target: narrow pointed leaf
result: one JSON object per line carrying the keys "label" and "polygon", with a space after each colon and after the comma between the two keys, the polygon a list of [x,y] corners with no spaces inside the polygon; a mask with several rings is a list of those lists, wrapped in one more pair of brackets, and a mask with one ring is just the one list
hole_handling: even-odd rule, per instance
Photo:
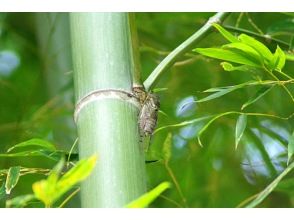
{"label": "narrow pointed leaf", "polygon": [[280,71],[282,70],[285,64],[286,60],[286,55],[282,49],[278,46],[277,46],[276,50],[270,63],[269,67],[271,70],[275,70],[273,69]]}
{"label": "narrow pointed leaf", "polygon": [[244,83],[231,86],[223,87],[211,88],[207,90],[203,91],[206,92],[214,92],[214,93],[202,99],[201,99],[194,101],[198,103],[200,102],[204,102],[221,97],[222,96],[234,91],[238,89],[240,89],[250,85],[257,85],[261,82],[249,81]]}
{"label": "narrow pointed leaf", "polygon": [[233,43],[239,42],[238,38],[236,37],[221,26],[219,24],[215,23],[212,25],[221,33],[223,37],[227,39],[229,41]]}
{"label": "narrow pointed leaf", "polygon": [[277,45],[276,53],[278,54],[279,58],[277,65],[275,68],[278,70],[282,70],[285,64],[286,58],[286,56],[282,49],[278,46]]}
{"label": "narrow pointed leaf", "polygon": [[234,91],[235,90],[239,88],[236,87],[233,87],[229,88],[223,89],[212,94],[202,99],[201,99],[194,101],[197,102],[197,103],[209,101],[220,97]]}
{"label": "narrow pointed leaf", "polygon": [[11,190],[15,187],[19,179],[20,175],[20,167],[18,166],[13,167],[9,168],[6,180],[5,187],[6,194],[10,194]]}
{"label": "narrow pointed leaf", "polygon": [[248,72],[253,70],[254,68],[255,67],[251,67],[246,65],[237,66],[233,66],[231,63],[225,62],[224,62],[220,63],[220,64],[225,71],[239,71]]}
{"label": "narrow pointed leaf", "polygon": [[255,95],[250,98],[247,102],[242,105],[241,110],[242,110],[248,106],[254,103],[270,91],[274,86],[265,86],[263,87],[257,91]]}
{"label": "narrow pointed leaf", "polygon": [[45,206],[50,206],[59,198],[76,184],[88,177],[92,171],[95,165],[97,157],[95,155],[87,159],[83,159],[79,161],[76,165],[60,178],[59,179],[59,174],[63,166],[64,162],[60,163],[55,167],[53,171],[46,180],[42,180],[37,182],[33,184],[33,191],[36,197],[37,198],[42,201],[47,205]]}
{"label": "narrow pointed leaf", "polygon": [[163,182],[153,189],[127,205],[125,206],[128,208],[142,208],[146,207],[152,203],[159,195],[171,186],[169,182]]}
{"label": "narrow pointed leaf", "polygon": [[288,145],[288,165],[294,153],[294,130],[292,134],[289,138]]}
{"label": "narrow pointed leaf", "polygon": [[34,146],[39,148],[40,149],[45,149],[49,150],[54,151],[56,150],[55,146],[51,143],[45,140],[34,138],[20,143],[15,145],[7,150],[7,152],[9,152],[20,149],[22,150],[24,147],[25,151],[27,147],[31,147]]}
{"label": "narrow pointed leaf", "polygon": [[241,34],[239,37],[240,41],[252,47],[253,48],[262,56],[267,60],[270,62],[272,60],[273,56],[273,55],[269,49],[262,43],[258,41],[252,37],[249,36],[245,34]]}
{"label": "narrow pointed leaf", "polygon": [[239,143],[242,137],[247,125],[247,115],[243,114],[239,116],[237,120],[235,134],[235,149],[237,149]]}
{"label": "narrow pointed leaf", "polygon": [[249,59],[245,56],[240,53],[237,53],[237,52],[224,49],[220,48],[197,48],[193,50],[193,51],[197,52],[205,56],[211,57],[217,59],[224,60],[226,61],[235,63],[242,64],[255,67],[260,67],[260,64]]}
{"label": "narrow pointed leaf", "polygon": [[195,124],[201,122],[210,118],[214,116],[211,115],[210,116],[206,116],[199,118],[194,119],[185,121],[175,124],[167,125],[168,126],[163,126],[159,128],[154,131],[154,134],[162,130],[170,128],[176,128],[186,126],[191,124]]}
{"label": "narrow pointed leaf", "polygon": [[262,55],[258,53],[255,49],[248,45],[244,43],[238,42],[237,43],[233,43],[227,44],[222,46],[222,48],[230,48],[239,50],[245,53],[248,57],[248,59],[254,60],[255,62],[260,64],[261,66],[263,63],[263,59]]}
{"label": "narrow pointed leaf", "polygon": [[253,201],[246,206],[246,207],[250,208],[255,207],[259,204],[275,189],[279,183],[283,178],[285,176],[294,168],[294,162],[292,162],[275,180],[270,184],[261,192],[259,194]]}

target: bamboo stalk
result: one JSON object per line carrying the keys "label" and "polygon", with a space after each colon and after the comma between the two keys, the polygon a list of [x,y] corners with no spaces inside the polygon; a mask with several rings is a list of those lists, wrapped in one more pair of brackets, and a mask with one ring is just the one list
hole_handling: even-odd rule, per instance
{"label": "bamboo stalk", "polygon": [[[74,69],[74,75],[76,100],[80,108],[76,115],[76,120],[79,138],[79,149],[80,157],[84,158],[96,153],[99,158],[95,169],[91,176],[81,185],[81,199],[82,207],[122,207],[145,192],[146,187],[145,178],[144,152],[140,145],[140,140],[137,120],[139,109],[127,94],[131,94],[135,69],[131,37],[129,17],[127,13],[74,13],[70,15]],[[91,93],[90,99],[86,103],[84,97]]]}

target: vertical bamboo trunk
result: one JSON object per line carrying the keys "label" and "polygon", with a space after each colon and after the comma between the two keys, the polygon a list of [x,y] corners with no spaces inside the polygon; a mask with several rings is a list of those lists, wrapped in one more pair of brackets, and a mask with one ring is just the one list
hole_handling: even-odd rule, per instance
{"label": "vertical bamboo trunk", "polygon": [[[145,174],[144,153],[141,147],[137,120],[139,108],[131,97],[124,94],[131,93],[135,68],[131,37],[130,23],[128,13],[71,13],[70,18],[71,26],[75,89],[77,103],[84,103],[83,98],[92,92],[96,94],[77,112],[76,117],[79,139],[79,152],[81,158],[87,157],[95,153],[98,155],[98,161],[93,174],[81,185],[81,197],[82,207],[122,207],[145,192]],[[109,89],[117,91],[109,95]],[[107,92],[93,92],[103,90]]]}

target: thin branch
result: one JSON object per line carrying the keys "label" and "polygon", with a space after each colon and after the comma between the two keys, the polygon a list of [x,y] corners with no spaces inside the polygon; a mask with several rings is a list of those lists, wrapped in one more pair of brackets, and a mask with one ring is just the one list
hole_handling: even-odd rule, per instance
{"label": "thin branch", "polygon": [[248,21],[253,28],[259,33],[262,35],[264,35],[263,31],[256,25],[258,24],[255,24],[255,23],[252,19],[248,12],[246,14]]}
{"label": "thin branch", "polygon": [[220,23],[230,14],[227,12],[219,12],[209,19],[209,21],[190,37],[175,49],[166,57],[162,60],[162,62],[158,65],[144,82],[144,86],[147,91],[151,90],[156,84],[162,75],[175,63],[177,59],[191,49],[195,44],[199,42],[212,30],[213,24],[214,23]]}

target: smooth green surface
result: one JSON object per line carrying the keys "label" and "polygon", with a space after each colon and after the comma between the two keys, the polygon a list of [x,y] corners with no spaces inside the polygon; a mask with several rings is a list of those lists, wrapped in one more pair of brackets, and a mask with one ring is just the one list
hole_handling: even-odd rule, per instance
{"label": "smooth green surface", "polygon": [[124,13],[72,13],[70,16],[71,22],[72,42],[74,66],[75,89],[76,99],[78,100],[87,94],[94,90],[109,88],[123,89],[131,92],[132,84],[132,76],[134,69],[134,65],[131,58],[132,54],[132,49],[130,43],[130,32],[128,18],[128,14]]}
{"label": "smooth green surface", "polygon": [[[105,99],[90,103],[83,108],[80,112],[77,123],[79,138],[79,146],[80,158],[84,158],[96,153],[98,157],[97,165],[92,175],[81,185],[81,197],[82,207],[122,207],[145,192],[146,188],[145,177],[144,152],[139,143],[139,138],[137,117],[139,109],[133,105],[124,100],[112,99]],[[71,22],[76,94],[78,100],[93,90],[114,88],[131,92],[132,84],[132,75],[134,72],[134,66],[132,58],[132,48],[130,42],[130,33],[128,15],[127,13],[71,13]]]}

